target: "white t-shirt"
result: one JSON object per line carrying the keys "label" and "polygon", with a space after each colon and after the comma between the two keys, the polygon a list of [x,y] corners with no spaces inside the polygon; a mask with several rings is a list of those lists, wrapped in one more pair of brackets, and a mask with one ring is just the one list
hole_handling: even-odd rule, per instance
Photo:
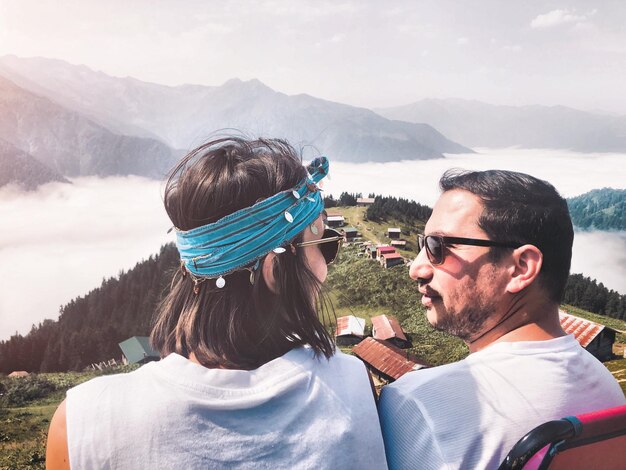
{"label": "white t-shirt", "polygon": [[365,368],[359,360],[338,352],[330,359],[315,359],[311,348],[297,348],[253,371],[208,369],[174,353],[159,362],[150,363],[131,373],[95,378],[68,391],[66,404],[69,456],[71,469],[188,469],[205,468],[270,469],[293,468],[313,469],[336,468],[386,468],[385,455],[374,398]]}
{"label": "white t-shirt", "polygon": [[615,379],[599,361],[581,347],[572,334],[547,341],[502,343],[496,343],[456,363],[409,373],[382,390],[379,409],[389,469],[446,469],[450,468],[477,469],[497,468],[517,441],[537,425],[550,420],[625,404],[626,399]]}

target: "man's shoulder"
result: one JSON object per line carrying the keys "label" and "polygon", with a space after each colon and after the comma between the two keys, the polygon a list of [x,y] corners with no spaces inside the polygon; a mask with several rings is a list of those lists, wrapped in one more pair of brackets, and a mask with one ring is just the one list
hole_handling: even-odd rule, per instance
{"label": "man's shoulder", "polygon": [[412,394],[416,392],[421,388],[435,386],[438,388],[444,388],[448,385],[456,384],[465,377],[470,377],[471,375],[468,361],[465,359],[460,361],[435,367],[409,372],[393,383],[384,387],[399,394]]}

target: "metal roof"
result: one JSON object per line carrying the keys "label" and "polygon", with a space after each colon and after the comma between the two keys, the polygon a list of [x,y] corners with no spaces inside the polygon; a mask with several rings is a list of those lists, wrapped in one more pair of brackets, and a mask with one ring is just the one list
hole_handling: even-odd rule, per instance
{"label": "metal roof", "polygon": [[377,247],[377,249],[381,254],[384,253],[391,253],[396,252],[396,249],[394,247],[390,246],[379,246],[381,247]]}
{"label": "metal roof", "polygon": [[375,202],[375,198],[357,198],[357,204],[362,203],[372,204]]}
{"label": "metal roof", "polygon": [[150,346],[148,337],[142,336],[134,336],[120,343],[119,346],[121,348],[124,355],[130,364],[137,363],[147,359],[159,359],[159,353]]}
{"label": "metal roof", "polygon": [[380,315],[371,318],[372,324],[372,332],[375,339],[385,340],[393,338],[398,338],[407,341],[407,339],[397,319],[394,316]]}
{"label": "metal roof", "polygon": [[328,221],[341,221],[345,220],[343,216],[341,215],[328,215],[326,219]]}
{"label": "metal roof", "polygon": [[337,325],[336,336],[353,335],[362,337],[364,336],[364,332],[366,320],[362,318],[351,315],[337,318]]}
{"label": "metal roof", "polygon": [[357,229],[353,227],[347,227],[343,229],[345,231],[343,232],[349,233],[347,232],[353,233],[358,232],[358,229]]}
{"label": "metal roof", "polygon": [[406,373],[426,367],[428,365],[419,363],[415,358],[410,356],[405,352],[398,348],[370,337],[367,337],[351,350],[355,355],[375,369],[392,378],[397,379]]}
{"label": "metal roof", "polygon": [[582,347],[587,347],[593,340],[606,326],[588,320],[571,315],[563,311],[559,310],[559,314],[561,326],[566,333],[574,335]]}
{"label": "metal roof", "polygon": [[391,252],[389,253],[381,253],[381,256],[385,259],[391,259],[402,258],[402,255],[399,253],[395,252]]}
{"label": "metal roof", "polygon": [[17,377],[25,377],[30,375],[29,372],[25,371],[13,371],[7,376],[12,378]]}
{"label": "metal roof", "polygon": [[397,233],[401,233],[401,229],[399,228],[388,228],[388,232]]}

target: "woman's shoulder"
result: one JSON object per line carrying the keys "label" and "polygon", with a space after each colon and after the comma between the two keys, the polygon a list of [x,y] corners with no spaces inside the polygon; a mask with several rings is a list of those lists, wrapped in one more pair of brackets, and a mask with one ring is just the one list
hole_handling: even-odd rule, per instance
{"label": "woman's shoulder", "polygon": [[351,381],[358,377],[362,379],[367,377],[367,372],[364,363],[354,356],[344,353],[337,349],[334,354],[328,358],[323,355],[315,355],[314,351],[310,348],[305,347],[293,350],[289,353],[292,357],[297,358],[301,361],[302,366],[309,369],[322,377],[327,377],[333,380]]}
{"label": "woman's shoulder", "polygon": [[130,387],[136,387],[143,377],[150,375],[150,373],[157,363],[156,362],[143,365],[140,368],[130,372],[104,375],[93,378],[74,387],[68,390],[67,395],[68,398],[77,395],[85,396],[91,394],[103,395],[108,391],[116,391],[121,394],[124,390]]}

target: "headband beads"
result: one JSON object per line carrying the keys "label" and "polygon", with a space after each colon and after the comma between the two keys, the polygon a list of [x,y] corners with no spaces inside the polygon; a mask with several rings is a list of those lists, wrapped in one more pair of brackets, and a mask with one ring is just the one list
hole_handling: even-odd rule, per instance
{"label": "headband beads", "polygon": [[318,157],[307,168],[311,176],[304,179],[295,187],[260,201],[251,206],[232,213],[215,222],[186,231],[176,230],[176,245],[180,254],[182,270],[190,273],[194,283],[194,293],[199,293],[199,284],[206,279],[216,279],[216,287],[223,288],[226,282],[223,276],[242,269],[251,269],[251,283],[254,278],[254,271],[259,265],[258,261],[270,252],[277,249],[290,242],[317,218],[323,209],[323,200],[317,183],[328,174],[329,163],[327,157]]}

